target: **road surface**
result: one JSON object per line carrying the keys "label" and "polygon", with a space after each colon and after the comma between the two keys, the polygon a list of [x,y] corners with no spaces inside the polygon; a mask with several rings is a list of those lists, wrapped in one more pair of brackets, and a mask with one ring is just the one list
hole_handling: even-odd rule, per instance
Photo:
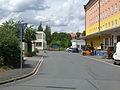
{"label": "road surface", "polygon": [[46,57],[45,57],[41,67],[40,68],[37,73],[37,74],[29,78],[24,80],[18,81],[15,83],[11,83],[6,85],[0,86],[0,90],[120,90],[120,67],[116,67],[112,65],[107,64],[102,62],[90,59],[89,59],[86,57],[82,56],[79,54],[70,53],[64,52],[55,52],[51,51],[53,52],[48,52]]}

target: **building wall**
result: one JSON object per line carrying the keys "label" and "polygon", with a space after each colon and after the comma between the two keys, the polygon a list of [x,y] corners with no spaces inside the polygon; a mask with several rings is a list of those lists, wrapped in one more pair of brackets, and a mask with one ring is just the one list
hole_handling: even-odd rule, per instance
{"label": "building wall", "polygon": [[[93,42],[93,47],[96,48],[100,46],[102,42],[104,45],[104,39],[107,38],[111,38],[113,37],[109,34],[104,34],[106,35],[103,35],[95,37],[87,38],[86,41],[86,45],[91,45],[91,42]],[[109,45],[110,47],[110,44]]]}
{"label": "building wall", "polygon": [[[36,35],[36,41],[35,39],[36,47],[37,49],[42,50],[47,48],[46,37],[45,33],[43,32],[38,31]],[[40,44],[40,45],[39,46],[39,44]]]}
{"label": "building wall", "polygon": [[77,48],[81,49],[82,46],[85,45],[85,40],[71,40],[72,44],[72,48]]}
{"label": "building wall", "polygon": [[[120,26],[120,0],[100,0],[100,31],[102,31],[112,28]],[[85,9],[86,15],[86,35],[88,35],[99,32],[99,0],[90,0],[93,1],[91,5],[90,5]]]}

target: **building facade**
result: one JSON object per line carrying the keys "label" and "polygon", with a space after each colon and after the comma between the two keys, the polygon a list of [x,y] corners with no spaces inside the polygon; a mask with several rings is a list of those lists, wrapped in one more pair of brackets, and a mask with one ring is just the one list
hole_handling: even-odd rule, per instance
{"label": "building facade", "polygon": [[106,49],[108,47],[117,45],[115,44],[120,41],[120,0],[89,0],[89,2],[84,6],[85,10],[85,21],[86,37],[85,36],[86,43],[87,45],[91,45],[91,44],[96,48],[100,47],[104,49]]}
{"label": "building facade", "polygon": [[46,37],[45,33],[41,31],[37,31],[35,43],[35,47],[39,50],[42,50],[47,48]]}
{"label": "building facade", "polygon": [[72,46],[70,47],[75,48],[83,49],[81,48],[84,47],[85,43],[85,40],[81,40],[83,39],[79,40],[71,40]]}

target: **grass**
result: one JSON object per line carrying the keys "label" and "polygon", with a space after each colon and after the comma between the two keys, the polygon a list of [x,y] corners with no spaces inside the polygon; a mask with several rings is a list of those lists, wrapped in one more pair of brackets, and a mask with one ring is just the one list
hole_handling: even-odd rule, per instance
{"label": "grass", "polygon": [[0,67],[0,72],[4,72],[8,70],[10,70],[14,67],[8,66],[4,66]]}

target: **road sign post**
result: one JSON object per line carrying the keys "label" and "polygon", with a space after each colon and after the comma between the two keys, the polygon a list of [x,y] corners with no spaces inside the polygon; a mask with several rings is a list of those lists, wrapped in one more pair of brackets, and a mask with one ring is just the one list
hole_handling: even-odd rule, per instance
{"label": "road sign post", "polygon": [[19,36],[20,40],[21,44],[20,42],[21,51],[20,64],[20,73],[22,73],[23,63],[23,55],[22,48],[23,50],[22,44],[22,40],[24,36],[24,31],[27,26],[27,23],[19,23],[21,24],[16,24],[16,28],[17,27],[19,31]]}

